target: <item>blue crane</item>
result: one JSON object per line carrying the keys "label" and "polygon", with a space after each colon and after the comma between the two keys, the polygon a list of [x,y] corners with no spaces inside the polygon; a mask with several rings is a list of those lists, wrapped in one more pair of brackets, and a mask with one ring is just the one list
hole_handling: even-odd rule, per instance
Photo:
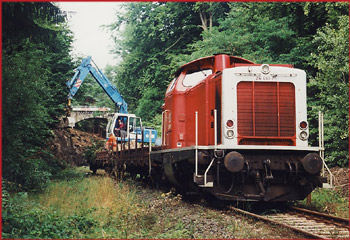
{"label": "blue crane", "polygon": [[[118,139],[122,140],[122,136],[124,141],[130,139],[135,140],[138,133],[138,137],[137,141],[141,141],[140,137],[142,132],[143,132],[145,142],[154,142],[157,137],[157,131],[152,128],[143,128],[142,125],[141,119],[133,114],[129,114],[127,108],[127,104],[117,89],[109,80],[97,66],[91,58],[91,56],[83,59],[81,65],[77,68],[75,73],[73,77],[70,81],[67,81],[67,86],[69,90],[68,99],[68,109],[67,115],[70,116],[71,106],[71,100],[75,95],[81,86],[88,73],[90,73],[107,94],[115,104],[118,111],[109,121],[107,125],[106,132],[106,136],[108,140],[110,134],[117,135]],[[119,124],[119,119],[123,124],[123,129],[119,129],[120,133],[116,132]],[[92,62],[94,65],[93,67]]]}
{"label": "blue crane", "polygon": [[[66,82],[69,89],[68,100],[68,106],[70,106],[71,100],[75,95],[79,89],[87,75],[90,73],[107,94],[115,104],[118,112],[128,114],[127,108],[127,104],[117,89],[109,80],[97,66],[93,61],[90,56],[83,60],[80,66],[76,70],[76,72],[71,80]],[[95,67],[91,64],[94,63]]]}

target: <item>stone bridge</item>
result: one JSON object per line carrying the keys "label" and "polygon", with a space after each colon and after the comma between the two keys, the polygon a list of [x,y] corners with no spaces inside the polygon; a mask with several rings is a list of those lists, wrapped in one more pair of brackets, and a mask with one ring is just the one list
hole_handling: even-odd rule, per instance
{"label": "stone bridge", "polygon": [[112,117],[113,117],[113,113],[108,112],[112,109],[106,107],[86,106],[76,106],[72,107],[71,115],[67,118],[66,126],[72,127],[73,128],[77,122],[87,119],[94,118],[108,119]]}

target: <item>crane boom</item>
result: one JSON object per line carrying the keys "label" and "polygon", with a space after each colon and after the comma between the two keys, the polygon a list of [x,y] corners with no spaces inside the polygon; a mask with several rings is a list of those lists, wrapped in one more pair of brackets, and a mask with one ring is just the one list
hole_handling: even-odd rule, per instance
{"label": "crane boom", "polygon": [[[83,60],[80,66],[76,70],[76,72],[71,80],[66,82],[69,89],[68,100],[68,105],[70,105],[70,100],[72,99],[79,89],[89,72],[111,99],[115,104],[119,112],[127,114],[128,113],[127,108],[127,104],[117,89],[109,80],[97,66],[93,61],[90,56]],[[95,67],[91,64],[94,63]]]}

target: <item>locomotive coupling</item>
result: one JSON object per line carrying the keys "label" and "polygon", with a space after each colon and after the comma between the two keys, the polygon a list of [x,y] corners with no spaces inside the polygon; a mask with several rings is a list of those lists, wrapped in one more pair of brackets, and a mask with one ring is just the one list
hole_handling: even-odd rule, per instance
{"label": "locomotive coupling", "polygon": [[244,166],[244,160],[243,156],[239,153],[235,151],[232,151],[227,154],[224,159],[224,164],[227,169],[231,172],[238,172],[242,170]]}
{"label": "locomotive coupling", "polygon": [[323,162],[320,156],[316,153],[309,153],[301,160],[304,170],[311,174],[316,174],[320,172],[322,168]]}

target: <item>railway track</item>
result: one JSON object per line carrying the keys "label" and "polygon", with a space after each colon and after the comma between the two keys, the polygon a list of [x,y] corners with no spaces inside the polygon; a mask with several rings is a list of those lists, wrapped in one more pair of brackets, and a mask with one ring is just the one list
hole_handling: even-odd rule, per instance
{"label": "railway track", "polygon": [[259,219],[264,221],[282,226],[288,228],[312,238],[323,239],[349,239],[349,220],[347,219],[336,217],[329,215],[312,211],[305,209],[295,207],[291,207],[282,212],[277,212],[265,214],[264,215],[252,213],[238,208],[230,207],[230,210],[236,212]]}

